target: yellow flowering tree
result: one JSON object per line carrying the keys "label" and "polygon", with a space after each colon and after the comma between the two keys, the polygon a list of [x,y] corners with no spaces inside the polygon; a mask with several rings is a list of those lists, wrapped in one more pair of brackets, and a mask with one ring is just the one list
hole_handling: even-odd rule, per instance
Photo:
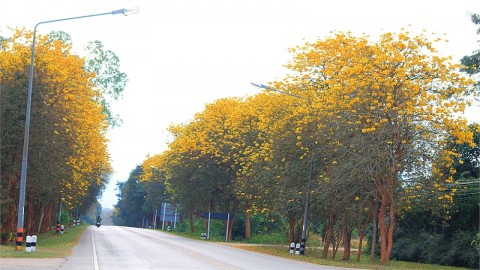
{"label": "yellow flowering tree", "polygon": [[[381,36],[377,42],[371,42],[368,36],[355,37],[348,33],[336,33],[326,39],[293,48],[294,60],[287,66],[294,72],[285,78],[285,84],[292,84],[300,86],[290,90],[296,94],[311,95],[312,91],[317,97],[312,106],[321,107],[325,117],[340,119],[354,131],[351,135],[361,138],[366,134],[370,134],[364,144],[358,144],[359,149],[368,146],[363,153],[374,169],[371,179],[380,197],[379,223],[381,244],[381,262],[388,263],[393,243],[393,231],[395,227],[396,197],[396,189],[401,188],[411,175],[424,174],[438,174],[437,182],[447,183],[452,181],[451,175],[439,175],[434,160],[445,144],[447,136],[451,135],[460,143],[471,141],[472,134],[466,126],[466,120],[459,115],[471,101],[470,98],[474,90],[474,82],[458,72],[459,66],[451,63],[450,58],[441,57],[434,48],[434,43],[442,40],[429,41],[425,34],[414,36],[405,30],[397,34],[387,33]],[[442,166],[449,166],[456,152],[452,149],[441,151],[445,161]]]}
{"label": "yellow flowering tree", "polygon": [[[32,104],[26,202],[27,215],[25,232],[33,232],[45,231],[50,224],[59,193],[62,193],[63,201],[67,208],[80,207],[87,208],[94,202],[108,180],[108,176],[111,171],[105,136],[108,124],[98,101],[100,93],[91,80],[95,75],[84,70],[84,59],[71,53],[71,44],[52,35],[48,36],[37,35],[37,40]],[[32,33],[23,29],[17,29],[12,37],[3,41],[0,50],[0,60],[2,73],[0,78],[1,100],[2,141],[6,147],[2,149],[2,185],[6,187],[5,195],[12,199],[12,203],[7,205],[9,215],[4,220],[4,231],[14,231],[15,204],[18,200],[15,188],[19,181],[26,96],[30,50],[30,43]]]}

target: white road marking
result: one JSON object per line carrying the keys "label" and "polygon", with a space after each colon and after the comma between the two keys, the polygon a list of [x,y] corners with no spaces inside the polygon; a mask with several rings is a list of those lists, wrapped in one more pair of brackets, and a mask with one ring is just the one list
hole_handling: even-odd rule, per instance
{"label": "white road marking", "polygon": [[93,234],[93,231],[90,226],[91,235],[92,239],[93,257],[94,269],[97,270],[99,270],[98,261],[96,253],[95,242]]}

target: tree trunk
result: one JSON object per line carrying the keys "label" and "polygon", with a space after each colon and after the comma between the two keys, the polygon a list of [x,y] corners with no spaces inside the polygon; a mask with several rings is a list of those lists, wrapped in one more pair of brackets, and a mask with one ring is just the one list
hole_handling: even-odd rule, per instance
{"label": "tree trunk", "polygon": [[16,225],[15,220],[16,222],[17,212],[16,205],[12,203],[5,206],[5,214],[3,220],[2,233],[6,234],[7,236],[4,241],[5,241],[4,244],[12,243],[12,241],[15,241],[16,237],[13,236],[16,235]]}
{"label": "tree trunk", "polygon": [[390,202],[390,212],[389,216],[390,220],[389,220],[388,239],[388,244],[387,253],[386,255],[388,260],[389,260],[393,246],[393,235],[395,224],[395,207],[394,203],[393,198],[392,196],[389,196]]}
{"label": "tree trunk", "polygon": [[26,205],[25,213],[26,213],[25,217],[24,218],[24,226],[25,238],[26,236],[27,235],[31,235],[34,230],[35,226],[34,227],[35,217],[36,219],[35,214],[34,207],[32,201],[27,197],[25,205]]}
{"label": "tree trunk", "polygon": [[5,243],[10,243],[16,239],[17,209],[18,198],[19,190],[16,186],[19,182],[20,177],[17,173],[13,175],[9,176],[7,185],[3,192],[5,192],[7,198],[9,198],[10,203],[6,204],[4,208],[5,213],[3,217],[2,233],[8,235],[13,234],[16,236],[14,237],[4,239]]}
{"label": "tree trunk", "polygon": [[362,225],[362,213],[359,214],[358,227],[359,240],[356,257],[356,261],[359,262],[361,257],[362,248],[363,240],[364,236],[366,235],[367,227],[371,218],[372,218],[372,212],[377,210],[372,208],[375,206],[373,202],[370,207],[370,209],[367,216]]}
{"label": "tree trunk", "polygon": [[36,232],[36,234],[40,233],[42,228],[43,221],[45,213],[45,206],[46,205],[42,204],[40,212],[39,220]]}
{"label": "tree trunk", "polygon": [[325,242],[323,251],[322,256],[322,258],[327,258],[330,245],[332,242],[332,238],[334,233],[333,229],[335,221],[335,216],[334,214],[330,214],[328,217],[328,224],[327,229]]}
{"label": "tree trunk", "polygon": [[351,239],[351,230],[348,229],[346,225],[343,225],[342,228],[343,243],[344,251],[342,260],[347,261],[351,260],[350,259],[350,253],[351,243],[350,245]]}
{"label": "tree trunk", "polygon": [[42,221],[42,225],[40,230],[39,233],[43,233],[49,231],[52,224],[52,216],[54,209],[54,203],[47,203],[45,207],[45,213],[44,217]]}
{"label": "tree trunk", "polygon": [[387,202],[385,194],[381,194],[381,203],[379,213],[379,219],[380,241],[380,260],[382,264],[385,264],[388,259],[386,256],[387,250],[387,226],[385,218],[386,213],[387,209]]}
{"label": "tree trunk", "polygon": [[189,217],[190,229],[193,234],[194,231],[193,216],[193,215],[192,211],[189,211]]}
{"label": "tree trunk", "polygon": [[362,229],[361,224],[359,224],[358,232],[359,234],[359,240],[356,257],[356,261],[359,262],[360,262],[362,250],[363,240],[366,234],[366,230],[370,220],[372,209],[369,214],[367,219],[366,219]]}
{"label": "tree trunk", "polygon": [[359,242],[357,250],[356,259],[357,262],[360,262],[362,250],[363,239],[365,235],[364,235],[359,238]]}
{"label": "tree trunk", "polygon": [[232,219],[229,220],[228,232],[227,237],[227,241],[230,241],[231,239],[232,232],[233,228],[234,220]]}
{"label": "tree trunk", "polygon": [[251,236],[250,215],[251,217],[251,205],[249,201],[247,200],[245,203],[246,210],[245,213],[245,238],[247,241],[250,240]]}
{"label": "tree trunk", "polygon": [[[392,197],[386,192],[382,192],[381,197],[381,204],[379,214],[380,239],[381,248],[380,261],[384,266],[388,264],[392,248],[393,240],[393,232],[395,220],[394,207]],[[387,225],[387,210],[389,210],[389,220]]]}
{"label": "tree trunk", "polygon": [[295,226],[296,220],[294,218],[290,217],[289,216],[288,225],[289,227],[289,231],[290,243],[295,243]]}
{"label": "tree trunk", "polygon": [[332,260],[334,260],[338,251],[339,245],[343,238],[342,234],[342,230],[339,230],[337,235],[334,234],[333,239],[333,245]]}
{"label": "tree trunk", "polygon": [[373,231],[372,236],[371,250],[370,257],[370,262],[374,262],[375,260],[375,253],[377,241],[378,227],[378,202],[376,199],[375,202],[372,220]]}

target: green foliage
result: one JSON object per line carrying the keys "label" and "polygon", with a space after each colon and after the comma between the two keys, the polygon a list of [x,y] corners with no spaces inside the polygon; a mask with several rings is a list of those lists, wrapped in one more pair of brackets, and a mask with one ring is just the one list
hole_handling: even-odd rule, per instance
{"label": "green foliage", "polygon": [[114,224],[127,226],[138,227],[142,227],[142,220],[145,213],[143,209],[146,193],[144,185],[139,179],[142,172],[141,166],[137,166],[130,174],[129,179],[125,182],[118,182],[117,185],[118,191],[117,196],[119,200],[115,207],[113,218]]}
{"label": "green foliage", "polygon": [[[465,67],[461,70],[471,75],[478,74],[480,71],[480,50],[476,50],[470,55],[464,56],[461,60],[461,62]],[[471,14],[471,19],[474,24],[478,26],[480,26],[480,16],[479,14]],[[477,30],[477,35],[480,34],[480,27]],[[480,86],[480,80],[477,85],[478,86]]]}
{"label": "green foliage", "polygon": [[256,244],[260,244],[279,245],[283,245],[288,242],[288,236],[286,232],[274,232],[276,233],[264,234],[254,234],[249,241],[249,243]]}
{"label": "green foliage", "polygon": [[478,221],[471,220],[476,226],[465,222],[469,220],[456,215],[448,223],[439,216],[426,211],[422,212],[418,211],[409,213],[399,221],[398,229],[395,236],[395,244],[392,251],[392,258],[399,260],[429,263],[473,268],[477,267],[479,262],[478,253],[475,245],[471,244],[475,238],[478,231]]}
{"label": "green foliage", "polygon": [[[266,215],[264,214],[254,214],[250,216],[251,235],[250,243],[277,244],[283,244],[288,242],[288,234],[286,230],[287,226],[284,220],[281,215],[277,214]],[[238,214],[235,218],[234,226],[232,230],[232,240],[245,241],[245,216],[242,212],[242,214]]]}
{"label": "green foliage", "polygon": [[472,240],[472,243],[471,244],[476,247],[477,251],[480,252],[480,231],[478,234],[477,232],[476,239]]}
{"label": "green foliage", "polygon": [[464,267],[475,268],[479,266],[478,253],[475,248],[471,243],[475,233],[471,231],[460,231],[455,231],[455,234],[449,237],[442,233],[433,233],[423,232],[419,234],[413,234],[404,237],[397,240],[391,256],[397,260],[419,262]]}
{"label": "green foliage", "polygon": [[56,40],[60,40],[61,41],[65,44],[69,44],[70,45],[72,44],[72,40],[70,35],[68,33],[61,31],[53,31],[48,34],[49,41],[47,42],[52,42]]}
{"label": "green foliage", "polygon": [[110,123],[114,126],[118,124],[112,114],[110,107],[110,100],[117,101],[122,95],[122,93],[128,81],[127,75],[120,71],[120,61],[117,55],[112,50],[105,50],[104,46],[101,41],[96,40],[88,43],[87,48],[89,52],[85,64],[85,69],[97,75],[91,80],[95,85],[101,89],[102,93],[99,100],[104,109],[103,112],[108,118]]}

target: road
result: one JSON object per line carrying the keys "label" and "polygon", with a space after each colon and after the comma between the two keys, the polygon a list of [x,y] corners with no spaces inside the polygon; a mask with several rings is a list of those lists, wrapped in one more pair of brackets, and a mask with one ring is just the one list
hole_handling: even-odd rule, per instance
{"label": "road", "polygon": [[220,269],[230,270],[243,269],[253,269],[257,270],[266,269],[284,270],[317,269],[348,269],[335,267],[317,265],[248,251],[232,247],[228,245],[200,240],[188,239],[164,232],[137,228],[114,226],[102,226],[98,228],[91,226],[82,234],[78,245],[74,247],[72,254],[55,267],[48,266],[32,268],[24,267],[9,267],[5,269],[55,269],[82,270],[86,269],[99,270],[113,269],[117,270],[126,269],[199,269],[211,270]]}
{"label": "road", "polygon": [[158,231],[135,228],[111,226],[102,226],[98,228],[92,226],[85,232],[71,257],[68,258],[61,269],[175,269],[276,269],[335,269],[332,267],[325,267],[247,251],[223,245],[200,240],[193,240]]}

